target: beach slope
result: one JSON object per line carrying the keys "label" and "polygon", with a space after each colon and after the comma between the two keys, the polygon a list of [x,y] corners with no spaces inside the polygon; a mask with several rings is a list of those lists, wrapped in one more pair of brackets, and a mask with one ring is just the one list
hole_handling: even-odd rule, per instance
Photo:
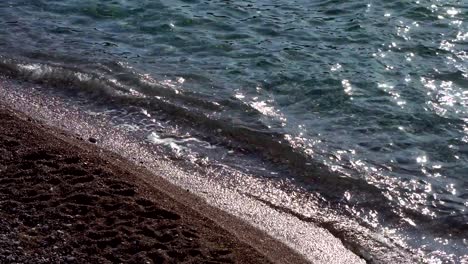
{"label": "beach slope", "polygon": [[88,139],[77,138],[63,131],[47,126],[24,115],[0,105],[0,263],[111,263],[115,262],[138,263],[306,263],[305,259],[284,245],[238,219],[208,205],[204,201],[137,166],[116,154],[100,149]]}

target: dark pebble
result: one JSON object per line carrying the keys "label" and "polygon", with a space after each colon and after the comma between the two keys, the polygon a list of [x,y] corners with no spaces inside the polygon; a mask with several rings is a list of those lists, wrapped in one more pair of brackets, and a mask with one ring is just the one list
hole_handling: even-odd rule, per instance
{"label": "dark pebble", "polygon": [[97,139],[96,139],[92,137],[91,137],[87,140],[89,140],[89,142],[93,143],[97,143]]}

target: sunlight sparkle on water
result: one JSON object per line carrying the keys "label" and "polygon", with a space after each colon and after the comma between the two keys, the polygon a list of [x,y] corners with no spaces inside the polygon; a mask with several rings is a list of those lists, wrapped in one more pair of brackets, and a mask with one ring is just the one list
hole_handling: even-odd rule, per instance
{"label": "sunlight sparkle on water", "polygon": [[344,92],[349,95],[352,95],[352,87],[349,81],[350,80],[345,79],[343,80],[342,81],[342,85],[344,89]]}
{"label": "sunlight sparkle on water", "polygon": [[427,161],[427,157],[425,156],[420,156],[416,158],[417,163],[426,163]]}
{"label": "sunlight sparkle on water", "polygon": [[459,10],[452,7],[453,8],[451,8],[447,10],[447,14],[452,17],[453,17],[460,13],[460,12]]}
{"label": "sunlight sparkle on water", "polygon": [[342,68],[341,64],[337,63],[333,65],[330,70],[333,72],[336,71],[340,70]]}

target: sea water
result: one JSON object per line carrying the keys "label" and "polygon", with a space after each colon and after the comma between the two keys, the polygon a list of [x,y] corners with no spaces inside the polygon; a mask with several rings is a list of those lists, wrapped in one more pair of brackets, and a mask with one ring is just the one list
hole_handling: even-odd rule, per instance
{"label": "sea water", "polygon": [[[318,197],[321,205],[349,218],[364,227],[397,243],[400,248],[418,253],[429,262],[467,262],[468,253],[468,1],[357,1],[273,0],[244,1],[154,0],[79,0],[1,0],[0,5],[0,74],[14,80],[38,83],[74,102],[92,105],[96,109],[82,108],[91,115],[108,114],[115,127],[123,127],[140,135],[142,141],[160,146],[173,156],[197,164],[217,164],[270,179],[286,179],[302,192]],[[277,202],[276,207],[291,209],[287,203]]]}

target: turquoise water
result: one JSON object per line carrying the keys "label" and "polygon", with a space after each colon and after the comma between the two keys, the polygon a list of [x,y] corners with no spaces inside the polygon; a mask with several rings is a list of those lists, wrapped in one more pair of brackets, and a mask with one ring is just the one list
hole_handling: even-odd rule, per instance
{"label": "turquoise water", "polygon": [[[223,1],[124,0],[108,1],[75,0],[47,1],[0,1],[0,72],[13,77],[58,86],[70,85],[87,92],[89,100],[105,104],[110,101],[105,96],[126,95],[113,104],[144,106],[162,111],[167,119],[185,119],[184,124],[195,127],[205,139],[232,146],[232,141],[267,160],[289,167],[288,171],[312,192],[322,193],[332,204],[352,206],[346,213],[368,224],[400,226],[415,245],[425,245],[430,252],[441,251],[433,257],[457,261],[467,257],[468,205],[468,3],[464,1],[312,1],[299,0]],[[376,213],[363,215],[360,210]]]}

